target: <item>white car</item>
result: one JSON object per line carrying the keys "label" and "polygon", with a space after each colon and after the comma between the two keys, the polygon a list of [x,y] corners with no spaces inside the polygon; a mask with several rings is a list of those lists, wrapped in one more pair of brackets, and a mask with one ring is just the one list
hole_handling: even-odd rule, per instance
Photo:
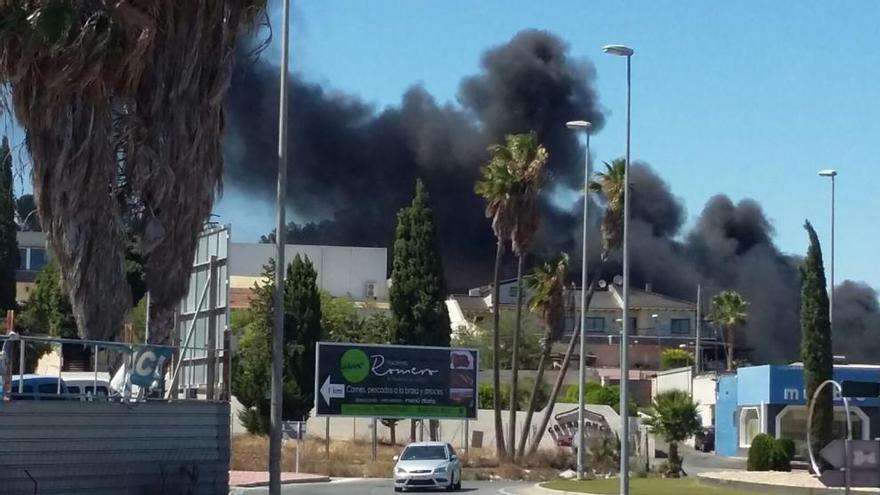
{"label": "white car", "polygon": [[394,491],[399,492],[409,489],[445,489],[449,491],[459,490],[461,486],[462,465],[451,444],[440,442],[419,442],[407,445],[400,455],[394,457],[395,464],[393,477],[394,481]]}

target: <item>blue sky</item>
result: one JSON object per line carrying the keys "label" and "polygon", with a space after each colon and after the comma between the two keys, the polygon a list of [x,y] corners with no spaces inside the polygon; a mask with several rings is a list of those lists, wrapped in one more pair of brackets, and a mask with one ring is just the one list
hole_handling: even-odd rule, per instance
{"label": "blue sky", "polygon": [[[601,45],[622,42],[634,47],[632,158],[649,162],[683,201],[691,223],[710,197],[719,192],[737,199],[754,198],[762,204],[775,229],[777,244],[786,252],[805,253],[807,241],[802,222],[810,218],[826,245],[829,237],[830,184],[815,173],[822,168],[838,168],[837,196],[836,279],[864,280],[880,288],[880,265],[876,261],[880,196],[876,192],[880,179],[876,147],[880,142],[880,29],[880,2],[852,1],[843,3],[810,1],[740,2],[653,1],[607,2],[566,1],[436,0],[294,0],[291,69],[312,81],[359,96],[379,107],[396,104],[406,88],[418,82],[440,101],[454,101],[460,78],[478,71],[479,56],[486,48],[503,43],[524,28],[539,28],[555,33],[570,43],[572,56],[590,59],[598,71],[597,90],[608,119],[605,128],[594,138],[593,149],[597,162],[623,154],[625,115],[625,63],[619,58],[602,55]],[[272,228],[273,218],[270,208],[258,217],[230,190],[216,210],[234,224],[235,238],[245,242]],[[279,29],[266,57],[279,58]]]}

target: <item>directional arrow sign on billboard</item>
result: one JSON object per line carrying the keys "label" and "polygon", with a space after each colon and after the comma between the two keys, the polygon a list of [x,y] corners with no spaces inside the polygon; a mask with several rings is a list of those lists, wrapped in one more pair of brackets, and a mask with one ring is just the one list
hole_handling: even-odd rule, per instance
{"label": "directional arrow sign on billboard", "polygon": [[320,387],[320,392],[328,406],[330,404],[330,400],[336,398],[345,398],[345,386],[342,384],[334,384],[330,383],[330,376],[328,375],[321,388]]}

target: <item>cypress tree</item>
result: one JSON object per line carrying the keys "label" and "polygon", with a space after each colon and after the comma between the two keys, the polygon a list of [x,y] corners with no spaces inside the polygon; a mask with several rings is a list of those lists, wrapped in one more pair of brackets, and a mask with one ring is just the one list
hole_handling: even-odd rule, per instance
{"label": "cypress tree", "polygon": [[19,266],[19,254],[17,240],[17,229],[15,221],[15,201],[13,193],[12,164],[12,157],[7,137],[4,136],[0,145],[0,186],[0,310],[4,315],[7,310],[16,309],[16,271]]}
{"label": "cypress tree", "polygon": [[[808,400],[812,398],[815,391],[822,382],[833,378],[833,360],[829,313],[829,304],[821,248],[817,235],[811,224],[807,221],[804,227],[807,231],[810,243],[806,257],[800,269],[802,279],[801,284],[801,305],[800,312],[802,337],[801,344],[801,358],[803,362],[805,386]],[[810,425],[813,451],[817,452],[831,441],[833,415],[832,392],[827,386],[816,402],[813,414],[813,421]]]}
{"label": "cypress tree", "polygon": [[285,349],[283,418],[289,420],[300,420],[305,418],[314,405],[315,359],[315,348],[322,335],[321,312],[321,295],[316,283],[317,273],[310,259],[297,255],[288,267],[285,282],[284,341]]}
{"label": "cypress tree", "polygon": [[450,346],[450,324],[445,301],[446,293],[436,231],[427,191],[422,181],[417,180],[415,195],[411,205],[402,209],[398,215],[390,294],[390,301],[393,317],[395,342],[400,344],[442,346]]}

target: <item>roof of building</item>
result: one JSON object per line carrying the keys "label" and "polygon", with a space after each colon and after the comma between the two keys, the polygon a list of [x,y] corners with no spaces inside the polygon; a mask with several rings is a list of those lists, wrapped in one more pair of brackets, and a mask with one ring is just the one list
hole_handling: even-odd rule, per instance
{"label": "roof of building", "polygon": [[463,313],[474,312],[484,312],[488,310],[488,305],[487,305],[484,297],[480,296],[455,295],[450,297],[457,302]]}

